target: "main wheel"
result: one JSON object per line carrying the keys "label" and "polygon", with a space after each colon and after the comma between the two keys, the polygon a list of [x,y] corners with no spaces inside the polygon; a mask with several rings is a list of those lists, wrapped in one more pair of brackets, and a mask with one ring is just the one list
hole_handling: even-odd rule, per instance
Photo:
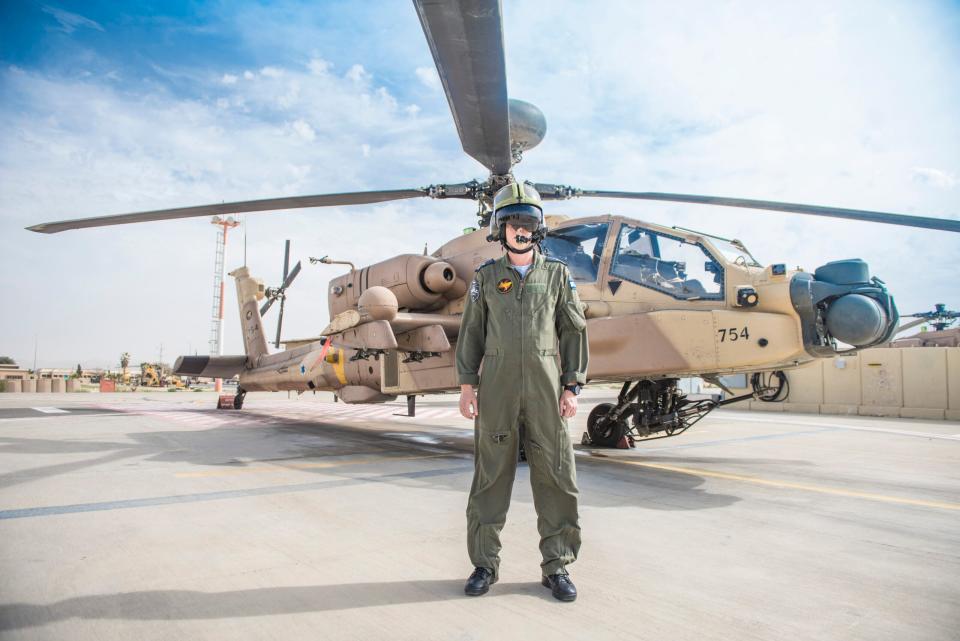
{"label": "main wheel", "polygon": [[588,416],[587,423],[587,428],[590,439],[594,445],[608,447],[615,447],[627,431],[627,424],[622,420],[615,421],[603,420],[616,406],[605,402],[594,407]]}

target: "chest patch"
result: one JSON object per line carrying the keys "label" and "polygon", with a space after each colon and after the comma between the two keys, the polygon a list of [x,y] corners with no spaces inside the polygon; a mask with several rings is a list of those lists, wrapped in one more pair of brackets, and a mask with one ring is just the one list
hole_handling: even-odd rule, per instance
{"label": "chest patch", "polygon": [[547,284],[540,282],[536,283],[532,282],[526,285],[527,292],[536,293],[545,293],[547,290]]}
{"label": "chest patch", "polygon": [[505,294],[511,291],[514,283],[511,279],[507,278],[503,278],[497,282],[496,288],[500,293]]}

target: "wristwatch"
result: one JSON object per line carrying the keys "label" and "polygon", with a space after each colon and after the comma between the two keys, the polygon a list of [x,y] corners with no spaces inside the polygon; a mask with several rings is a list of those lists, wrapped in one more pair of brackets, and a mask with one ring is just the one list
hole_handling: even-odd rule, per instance
{"label": "wristwatch", "polygon": [[564,386],[564,390],[572,392],[575,396],[580,394],[582,387],[578,382],[574,384]]}

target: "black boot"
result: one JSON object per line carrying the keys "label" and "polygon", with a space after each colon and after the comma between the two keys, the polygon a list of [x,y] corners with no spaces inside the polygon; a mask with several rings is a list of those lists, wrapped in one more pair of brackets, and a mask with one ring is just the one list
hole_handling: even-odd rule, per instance
{"label": "black boot", "polygon": [[476,567],[466,582],[464,590],[467,595],[474,596],[478,596],[486,593],[489,589],[490,585],[496,582],[496,579],[493,579],[493,574],[492,570],[482,567]]}
{"label": "black boot", "polygon": [[575,586],[570,579],[569,575],[565,574],[554,574],[542,577],[542,585],[551,588],[552,594],[556,599],[567,602],[576,600],[577,595],[577,591]]}

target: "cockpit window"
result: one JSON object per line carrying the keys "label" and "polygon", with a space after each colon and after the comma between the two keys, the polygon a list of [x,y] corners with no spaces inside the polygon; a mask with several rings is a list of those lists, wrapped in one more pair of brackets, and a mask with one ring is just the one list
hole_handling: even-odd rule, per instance
{"label": "cockpit window", "polygon": [[608,223],[592,223],[563,228],[549,232],[546,238],[542,241],[541,246],[545,254],[559,259],[565,262],[574,280],[584,282],[593,282],[597,280],[600,262],[608,229]]}
{"label": "cockpit window", "polygon": [[680,238],[656,233],[650,230],[623,223],[618,235],[615,255],[611,269],[611,275],[664,292],[676,298],[686,300],[723,298],[723,267],[702,245],[688,242]]}

